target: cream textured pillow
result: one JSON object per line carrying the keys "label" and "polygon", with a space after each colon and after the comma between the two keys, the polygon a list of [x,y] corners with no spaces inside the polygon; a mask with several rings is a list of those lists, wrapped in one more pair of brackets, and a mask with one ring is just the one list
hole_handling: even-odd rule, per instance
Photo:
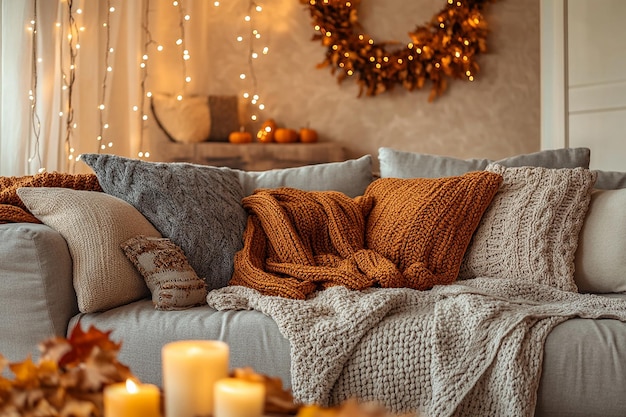
{"label": "cream textured pillow", "polygon": [[492,163],[485,169],[503,175],[503,183],[482,218],[464,258],[459,277],[463,279],[477,277],[508,278],[548,285],[567,291],[578,291],[574,280],[574,257],[578,243],[578,237],[588,208],[596,174],[586,168],[556,169],[529,167],[508,168]]}
{"label": "cream textured pillow", "polygon": [[199,278],[188,262],[182,250],[169,239],[144,236],[140,235],[132,238],[120,245],[127,256],[145,279],[146,283],[152,294],[153,304],[157,310],[180,310],[202,304],[206,301],[207,290],[206,283]]}
{"label": "cream textured pillow", "polygon": [[132,237],[141,234],[149,236],[160,237],[159,232],[134,207],[120,199],[101,192],[54,188],[37,187],[35,188],[19,188],[17,192],[27,208],[41,221],[59,232],[66,240],[73,262],[73,281],[80,312],[88,313],[105,310],[129,303],[148,296],[149,292],[140,274],[126,257],[119,245]]}
{"label": "cream textured pillow", "polygon": [[579,236],[579,243],[575,258],[575,280],[580,292],[603,293],[609,293],[626,292],[626,216],[624,211],[626,206],[626,188],[616,190],[597,190],[593,192],[589,208]]}

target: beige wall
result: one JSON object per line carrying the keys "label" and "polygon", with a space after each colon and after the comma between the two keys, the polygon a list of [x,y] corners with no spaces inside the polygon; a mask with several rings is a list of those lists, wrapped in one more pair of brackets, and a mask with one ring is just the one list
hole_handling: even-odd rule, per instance
{"label": "beige wall", "polygon": [[[432,103],[427,102],[429,91],[408,92],[399,87],[392,92],[378,96],[357,98],[358,88],[350,79],[339,85],[328,69],[316,69],[316,64],[323,60],[324,48],[311,40],[313,31],[307,9],[296,0],[272,0],[264,4],[264,11],[259,15],[258,26],[270,49],[270,54],[255,62],[258,90],[266,107],[260,118],[274,118],[281,124],[296,128],[308,124],[318,130],[323,141],[337,141],[347,148],[350,158],[368,154],[376,155],[378,147],[385,146],[410,151],[454,156],[500,158],[516,154],[536,151],[540,149],[539,0],[503,0],[489,5],[485,14],[491,30],[488,40],[489,53],[478,58],[482,70],[475,82],[453,81],[445,95]],[[204,16],[201,29],[190,24],[187,32],[202,34],[188,41],[192,59],[190,92],[198,94],[240,94],[245,84],[237,77],[247,66],[246,45],[237,43],[234,38],[246,28],[242,18],[248,6],[246,2],[223,2],[219,8],[206,6],[207,0],[192,6]],[[444,0],[363,0],[358,12],[366,32],[378,39],[385,38],[408,42],[407,32],[428,19],[444,5]],[[155,91],[174,92],[180,78],[179,66],[170,58],[167,63],[152,68],[151,79]],[[176,25],[162,23],[160,31],[177,31]],[[212,58],[197,66],[199,54]],[[155,129],[150,129],[150,134],[161,134]],[[200,20],[192,16],[192,23]]]}

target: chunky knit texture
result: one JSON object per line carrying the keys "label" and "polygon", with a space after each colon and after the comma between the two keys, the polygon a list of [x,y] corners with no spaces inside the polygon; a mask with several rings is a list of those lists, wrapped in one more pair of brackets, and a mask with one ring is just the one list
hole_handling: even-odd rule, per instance
{"label": "chunky knit texture", "polygon": [[626,300],[561,291],[544,285],[504,279],[477,278],[448,285],[436,286],[430,291],[373,288],[362,291],[350,291],[340,286],[321,291],[305,301],[263,296],[251,289],[239,286],[228,287],[208,293],[207,303],[218,310],[254,309],[270,316],[290,343],[293,397],[302,402],[333,405],[349,398],[380,402],[393,412],[410,412],[419,409],[429,416],[446,417],[502,416],[513,417],[529,417],[534,414],[546,336],[557,324],[571,317],[626,319]]}
{"label": "chunky knit texture", "polygon": [[41,223],[26,207],[17,194],[17,189],[21,187],[55,187],[68,188],[77,190],[102,191],[96,176],[93,174],[71,174],[54,172],[50,173],[45,172],[36,175],[13,177],[0,177],[0,224],[12,222],[20,222]]}
{"label": "chunky knit texture", "polygon": [[501,175],[491,172],[477,171],[460,176],[431,179],[418,178],[414,179],[385,178],[374,181],[367,189],[364,196],[374,198],[374,205],[368,218],[366,231],[367,247],[380,254],[398,266],[403,276],[402,286],[422,290],[428,289],[437,284],[443,284],[455,281],[466,249],[483,213],[490,203],[502,180]]}
{"label": "chunky knit texture", "polygon": [[235,255],[235,271],[229,285],[243,285],[256,289],[266,295],[277,295],[290,298],[303,299],[316,289],[337,285],[342,285],[352,289],[362,289],[377,284],[386,287],[402,286],[402,277],[395,265],[377,253],[364,248],[364,234],[366,217],[371,208],[372,198],[352,199],[341,193],[330,191],[314,191],[308,192],[292,188],[285,187],[276,189],[261,189],[243,200],[243,205],[250,212],[244,236],[244,248]]}
{"label": "chunky knit texture", "polygon": [[181,248],[193,269],[207,284],[209,290],[227,285],[232,275],[234,254],[242,247],[241,237],[246,223],[246,214],[241,204],[243,190],[235,172],[230,169],[184,163],[158,163],[102,154],[83,154],[80,159],[94,170],[104,191],[131,204],[149,220],[160,233]]}
{"label": "chunky knit texture", "polygon": [[487,166],[487,170],[500,174],[504,179],[503,183],[483,217],[468,249],[460,271],[460,278],[486,277],[499,278],[513,278],[521,281],[542,283],[567,291],[578,291],[574,279],[574,258],[578,243],[578,237],[588,209],[596,174],[585,168],[563,169],[552,169],[536,167],[508,168],[495,164]]}

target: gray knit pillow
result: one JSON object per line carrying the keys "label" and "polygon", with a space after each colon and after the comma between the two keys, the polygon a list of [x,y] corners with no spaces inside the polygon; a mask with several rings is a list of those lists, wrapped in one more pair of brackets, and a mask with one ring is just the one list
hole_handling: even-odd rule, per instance
{"label": "gray knit pillow", "polygon": [[578,291],[574,279],[574,257],[578,243],[578,238],[590,201],[592,189],[596,179],[596,173],[584,168],[562,169],[535,168],[531,167],[508,168],[492,163],[485,169],[503,175],[503,183],[483,216],[464,258],[459,275],[462,279],[477,277],[507,278],[549,285],[566,291]]}
{"label": "gray knit pillow", "polygon": [[207,290],[205,281],[199,278],[188,262],[182,250],[169,239],[138,235],[122,243],[121,247],[125,254],[141,274],[150,290],[154,307],[158,310],[181,310],[206,303]]}
{"label": "gray knit pillow", "polygon": [[205,280],[209,290],[226,286],[233,272],[234,254],[243,247],[242,238],[247,216],[241,204],[243,190],[236,173],[227,169],[184,163],[156,163],[103,154],[84,154],[80,158],[95,171],[103,191],[126,201],[136,207],[159,231],[182,249],[190,264],[199,276]]}

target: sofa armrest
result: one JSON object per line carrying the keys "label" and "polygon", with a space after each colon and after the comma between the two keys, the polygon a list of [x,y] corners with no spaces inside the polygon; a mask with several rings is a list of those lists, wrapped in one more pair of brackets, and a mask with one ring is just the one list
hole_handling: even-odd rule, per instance
{"label": "sofa armrest", "polygon": [[0,353],[10,361],[21,361],[31,353],[34,359],[39,357],[38,342],[55,335],[66,336],[68,323],[71,317],[78,313],[77,302],[72,280],[72,260],[66,242],[60,234],[51,228],[42,224],[20,223],[0,224],[0,318]]}

